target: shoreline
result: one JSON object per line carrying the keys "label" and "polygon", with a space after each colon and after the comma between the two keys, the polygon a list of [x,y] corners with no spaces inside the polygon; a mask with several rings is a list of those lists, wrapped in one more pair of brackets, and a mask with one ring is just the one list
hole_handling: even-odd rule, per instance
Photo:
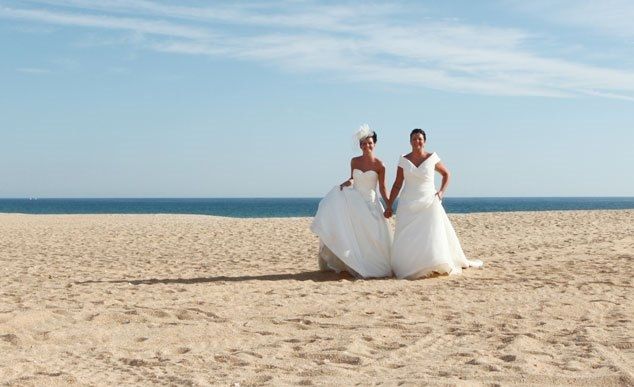
{"label": "shoreline", "polygon": [[[8,216],[12,215],[27,216],[58,216],[62,217],[69,216],[160,216],[172,216],[177,217],[184,216],[231,219],[240,220],[264,220],[268,219],[277,220],[282,220],[286,219],[291,220],[311,219],[315,216],[290,216],[268,217],[245,217],[229,216],[209,214],[183,213],[85,213],[34,213],[12,212],[0,212],[0,216]],[[454,216],[483,215],[500,215],[507,214],[514,215],[529,214],[552,213],[561,213],[598,212],[630,212],[634,213],[634,208],[628,209],[582,209],[542,210],[498,211],[471,212],[467,213],[458,212],[452,213],[446,212],[450,218]]]}
{"label": "shoreline", "polygon": [[[281,199],[277,198],[225,199],[96,199],[43,199],[38,201],[28,200],[0,200],[0,213],[48,214],[185,214],[221,216],[239,218],[283,218],[312,217],[316,212],[321,199],[315,198]],[[457,198],[449,197],[442,202],[447,214],[468,213],[555,211],[565,210],[566,211],[634,209],[634,197],[588,197],[566,198],[562,197],[544,198]]]}

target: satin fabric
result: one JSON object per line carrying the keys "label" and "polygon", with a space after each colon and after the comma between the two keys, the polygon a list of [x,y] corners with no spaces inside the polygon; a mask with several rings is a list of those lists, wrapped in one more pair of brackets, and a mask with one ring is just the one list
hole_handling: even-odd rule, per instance
{"label": "satin fabric", "polygon": [[374,171],[364,171],[353,169],[353,185],[342,190],[337,186],[332,189],[320,202],[317,212],[311,225],[311,229],[320,239],[320,249],[319,256],[321,268],[333,270],[337,272],[346,271],[357,277],[365,278],[378,277],[387,277],[392,275],[390,264],[390,248],[392,240],[392,234],[387,222],[383,215],[384,209],[377,196],[376,189],[379,175]]}
{"label": "satin fabric", "polygon": [[391,264],[393,272],[397,277],[411,279],[427,276],[433,273],[446,274],[460,274],[463,268],[472,267],[482,267],[482,261],[476,260],[470,260],[466,258],[454,229],[437,195],[434,182],[435,166],[441,160],[437,153],[433,153],[418,167],[403,156],[399,159],[399,167],[403,169],[405,183],[399,199],[398,207],[395,215],[396,219],[396,226],[391,253]]}

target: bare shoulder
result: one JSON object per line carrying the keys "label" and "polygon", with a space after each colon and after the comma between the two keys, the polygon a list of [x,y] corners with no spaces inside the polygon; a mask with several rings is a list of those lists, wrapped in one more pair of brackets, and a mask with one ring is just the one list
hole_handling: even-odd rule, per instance
{"label": "bare shoulder", "polygon": [[375,158],[374,164],[374,168],[376,168],[378,170],[385,170],[385,166],[382,160]]}

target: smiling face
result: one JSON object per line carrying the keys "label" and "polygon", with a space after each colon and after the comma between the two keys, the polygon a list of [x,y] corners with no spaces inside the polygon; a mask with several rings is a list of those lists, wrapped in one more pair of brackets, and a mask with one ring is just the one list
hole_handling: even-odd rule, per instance
{"label": "smiling face", "polygon": [[362,150],[364,154],[372,153],[375,147],[375,143],[373,137],[367,137],[359,141],[359,146],[361,150]]}
{"label": "smiling face", "polygon": [[421,150],[424,148],[425,140],[423,134],[419,133],[415,133],[411,135],[410,139],[410,143],[412,147],[412,150]]}

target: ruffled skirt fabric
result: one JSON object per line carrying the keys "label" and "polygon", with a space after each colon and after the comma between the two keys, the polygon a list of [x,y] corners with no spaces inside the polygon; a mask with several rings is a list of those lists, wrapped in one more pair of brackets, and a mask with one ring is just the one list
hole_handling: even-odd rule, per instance
{"label": "ruffled skirt fabric", "polygon": [[336,186],[322,199],[310,229],[320,238],[320,248],[319,259],[321,268],[333,270],[337,272],[346,271],[359,278],[387,277],[392,275],[389,258],[392,235],[387,222],[383,215],[383,206],[377,199],[367,200],[354,188],[345,188],[341,190]]}
{"label": "ruffled skirt fabric", "polygon": [[396,213],[396,228],[391,253],[391,263],[394,274],[400,278],[413,279],[428,276],[434,273],[451,275],[460,274],[463,268],[483,266],[482,262],[478,260],[470,260],[466,258],[454,229],[440,201],[433,191],[419,194],[412,199],[401,198]]}

